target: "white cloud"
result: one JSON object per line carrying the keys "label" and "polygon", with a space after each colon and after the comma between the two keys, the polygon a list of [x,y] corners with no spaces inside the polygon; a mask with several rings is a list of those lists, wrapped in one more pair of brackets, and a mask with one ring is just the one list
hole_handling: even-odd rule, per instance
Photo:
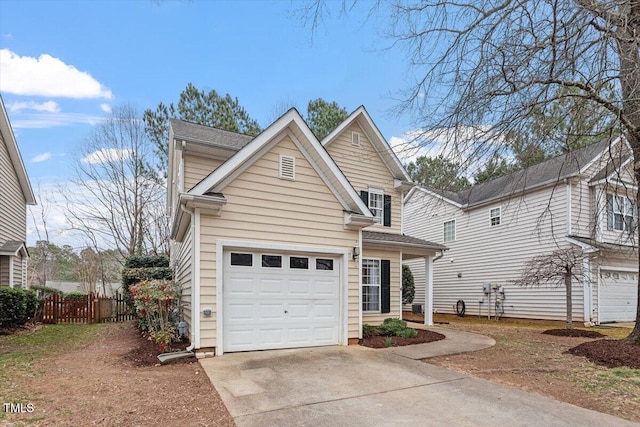
{"label": "white cloud", "polygon": [[100,109],[106,113],[111,114],[112,112],[112,108],[109,104],[103,103],[104,104],[100,104]]}
{"label": "white cloud", "polygon": [[77,68],[47,54],[43,54],[38,57],[21,56],[7,49],[0,49],[0,90],[17,95],[59,97],[80,99],[85,98],[100,98],[111,99],[113,95],[111,91],[95,79],[87,72],[78,70]]}
{"label": "white cloud", "polygon": [[36,155],[31,160],[32,163],[38,163],[43,162],[50,159],[52,157],[52,153],[48,152],[47,152]]}
{"label": "white cloud", "polygon": [[132,154],[132,150],[128,149],[117,149],[112,148],[108,149],[101,149],[93,152],[87,155],[81,159],[81,162],[88,164],[96,164],[109,162],[113,162],[123,160],[129,158]]}
{"label": "white cloud", "polygon": [[94,125],[101,122],[104,118],[97,116],[93,116],[81,113],[49,113],[45,114],[24,114],[12,120],[12,126],[14,129],[37,128],[46,128],[64,126],[75,124],[85,124]]}
{"label": "white cloud", "polygon": [[60,106],[56,102],[52,101],[47,101],[42,103],[38,103],[33,101],[15,101],[17,102],[10,103],[6,105],[10,112],[16,112],[27,109],[31,110],[48,112],[52,113],[56,113],[60,111]]}
{"label": "white cloud", "polygon": [[2,38],[7,39],[12,39],[13,37],[14,36],[10,33],[2,33]]}

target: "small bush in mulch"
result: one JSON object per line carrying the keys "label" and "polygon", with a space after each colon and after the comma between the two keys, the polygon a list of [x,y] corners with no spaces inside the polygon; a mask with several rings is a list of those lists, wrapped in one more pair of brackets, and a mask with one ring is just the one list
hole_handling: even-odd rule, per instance
{"label": "small bush in mulch", "polygon": [[372,348],[382,348],[403,346],[415,344],[427,343],[445,339],[444,335],[435,332],[424,330],[417,330],[417,335],[411,338],[405,338],[398,336],[375,335],[359,340],[360,345]]}
{"label": "small bush in mulch", "polygon": [[635,345],[629,344],[621,340],[604,339],[581,344],[566,351],[566,353],[578,356],[583,356],[592,362],[605,367],[612,368],[626,366],[633,369],[640,369],[640,345]]}
{"label": "small bush in mulch", "polygon": [[607,336],[595,331],[579,329],[552,329],[541,332],[544,334],[556,336],[573,337],[596,338],[603,338]]}
{"label": "small bush in mulch", "polygon": [[[135,346],[130,351],[123,355],[123,359],[136,367],[141,367],[154,366],[160,363],[157,357],[160,353],[157,345],[142,334],[138,334],[138,338],[136,341]],[[187,343],[172,343],[172,351],[180,351],[186,349],[189,345],[188,341]],[[172,364],[182,364],[195,362],[196,358],[184,358],[169,362]]]}

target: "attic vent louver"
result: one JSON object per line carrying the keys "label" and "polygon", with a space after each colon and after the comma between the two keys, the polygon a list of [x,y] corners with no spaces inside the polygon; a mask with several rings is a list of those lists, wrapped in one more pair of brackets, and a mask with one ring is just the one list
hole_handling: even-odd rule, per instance
{"label": "attic vent louver", "polygon": [[280,155],[280,164],[279,177],[282,179],[295,180],[295,157]]}
{"label": "attic vent louver", "polygon": [[355,146],[359,146],[360,144],[360,134],[357,132],[352,132],[351,135],[352,139],[351,143]]}

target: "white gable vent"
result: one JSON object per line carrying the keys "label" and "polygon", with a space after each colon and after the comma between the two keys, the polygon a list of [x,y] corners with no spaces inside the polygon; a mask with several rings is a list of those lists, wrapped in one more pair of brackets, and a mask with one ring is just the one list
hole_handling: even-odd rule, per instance
{"label": "white gable vent", "polygon": [[357,146],[361,145],[360,144],[360,134],[357,132],[352,132],[351,135],[351,141],[352,145]]}
{"label": "white gable vent", "polygon": [[295,180],[295,157],[280,155],[280,160],[279,177],[282,179]]}

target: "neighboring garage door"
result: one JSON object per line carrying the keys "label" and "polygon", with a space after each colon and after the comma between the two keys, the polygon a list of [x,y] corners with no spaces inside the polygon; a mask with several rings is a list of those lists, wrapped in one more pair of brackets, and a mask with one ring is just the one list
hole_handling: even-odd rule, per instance
{"label": "neighboring garage door", "polygon": [[339,258],[335,257],[301,253],[285,254],[236,250],[224,252],[223,315],[223,348],[226,352],[334,345],[339,344],[340,334],[340,289]]}
{"label": "neighboring garage door", "polygon": [[600,296],[599,301],[600,307],[599,314],[601,323],[608,322],[619,322],[634,321],[636,317],[638,274],[629,272],[602,270],[600,282]]}

